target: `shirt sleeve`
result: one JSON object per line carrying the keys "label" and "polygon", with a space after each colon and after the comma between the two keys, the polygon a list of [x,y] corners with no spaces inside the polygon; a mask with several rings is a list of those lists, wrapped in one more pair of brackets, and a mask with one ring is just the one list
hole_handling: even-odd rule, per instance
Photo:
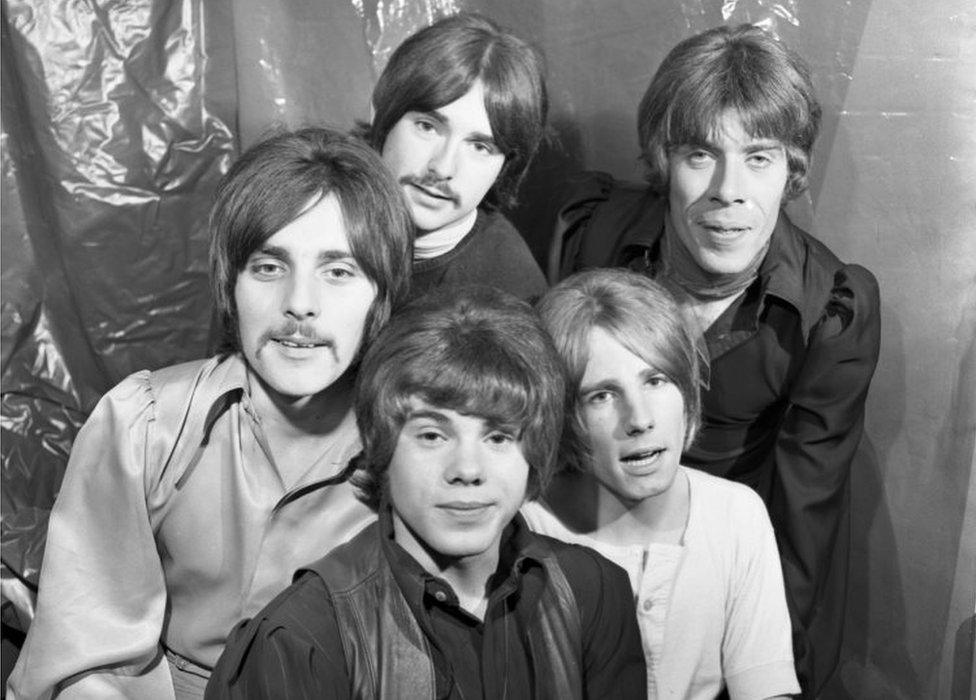
{"label": "shirt sleeve", "polygon": [[[860,266],[850,265],[838,270],[824,314],[811,333],[805,360],[790,392],[789,403],[771,458],[775,461],[775,473],[768,508],[775,527],[790,606],[800,632],[796,645],[798,668],[803,676],[810,676],[813,666],[806,634],[817,613],[841,521],[847,514],[850,467],[862,433],[866,395],[878,360],[880,337],[879,291],[873,274]],[[839,641],[844,620],[832,621],[829,635]],[[804,687],[812,681],[804,678]],[[813,681],[818,686],[824,679]]]}
{"label": "shirt sleeve", "polygon": [[160,638],[166,603],[165,581],[147,511],[146,458],[153,420],[153,406],[146,371],[129,377],[103,397],[75,440],[60,492],[51,513],[39,583],[36,614],[8,686],[11,698],[62,697],[172,698],[174,694],[168,666],[161,653]]}
{"label": "shirt sleeve", "polygon": [[740,487],[741,496],[731,520],[735,539],[734,565],[725,630],[722,643],[722,670],[731,700],[759,700],[779,695],[799,693],[800,689],[794,670],[790,624],[779,557],[771,524],[762,500],[753,492]]}
{"label": "shirt sleeve", "polygon": [[573,545],[573,549],[583,554],[559,559],[574,590],[580,611],[583,645],[584,698],[647,698],[646,666],[631,587],[626,572],[588,547]]}
{"label": "shirt sleeve", "polygon": [[351,698],[350,684],[334,609],[321,578],[313,574],[307,574],[283,592],[253,619],[239,624],[233,631],[208,683],[205,700],[248,700],[252,699],[297,700],[314,697],[341,700]]}

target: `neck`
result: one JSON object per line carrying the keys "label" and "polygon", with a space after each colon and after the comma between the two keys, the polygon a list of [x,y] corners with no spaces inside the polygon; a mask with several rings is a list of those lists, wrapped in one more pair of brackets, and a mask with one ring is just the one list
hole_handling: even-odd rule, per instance
{"label": "neck", "polygon": [[445,254],[454,248],[471,230],[476,222],[478,210],[476,208],[460,220],[435,231],[418,231],[414,244],[414,260],[420,260],[433,258]]}
{"label": "neck", "polygon": [[616,545],[645,545],[649,542],[680,542],[688,518],[690,489],[686,473],[679,469],[671,487],[662,493],[639,500],[627,500],[609,490],[589,473],[561,474],[557,488],[546,501],[551,504],[555,502],[572,505],[573,514],[567,512],[570,508],[562,507],[554,511],[570,529],[605,543]]}
{"label": "neck", "polygon": [[665,230],[661,245],[661,254],[663,265],[662,276],[669,285],[678,288],[695,302],[711,302],[733,299],[750,285],[758,276],[758,271],[770,245],[770,239],[742,271],[730,273],[717,273],[702,269],[675,230],[669,211],[665,217]]}
{"label": "neck", "polygon": [[468,557],[449,557],[431,549],[416,535],[395,511],[392,511],[394,540],[418,562],[425,571],[447,581],[458,596],[460,606],[471,614],[483,620],[487,604],[489,579],[495,572],[498,565],[500,543],[481,554]]}
{"label": "neck", "polygon": [[305,438],[318,438],[329,435],[340,425],[350,409],[352,398],[353,378],[351,372],[347,371],[336,382],[317,394],[297,397],[283,395],[269,386],[255,373],[250,373],[251,400],[265,432],[274,443],[276,438],[287,440],[301,440]]}

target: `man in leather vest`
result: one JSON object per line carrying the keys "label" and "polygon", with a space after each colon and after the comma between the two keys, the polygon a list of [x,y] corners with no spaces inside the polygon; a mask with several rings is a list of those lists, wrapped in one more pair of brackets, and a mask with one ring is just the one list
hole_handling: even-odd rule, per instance
{"label": "man in leather vest", "polygon": [[512,296],[488,287],[473,287],[420,298],[395,317],[364,357],[357,384],[356,409],[364,447],[354,479],[365,501],[379,510],[379,522],[314,564],[249,623],[237,629],[208,686],[208,698],[531,697],[565,699],[588,697],[645,698],[645,666],[627,574],[592,550],[531,533],[518,511],[527,495],[535,495],[553,473],[563,416],[564,382],[556,353],[531,307]]}
{"label": "man in leather vest", "polygon": [[792,224],[782,207],[806,190],[811,157],[822,114],[803,60],[758,26],[713,28],[679,43],[663,60],[637,110],[639,139],[648,182],[637,186],[618,182],[605,173],[591,173],[580,179],[559,216],[552,258],[554,277],[591,267],[626,267],[645,273],[674,291],[704,333],[710,378],[702,397],[702,427],[682,463],[754,487],[768,507],[780,553],[793,628],[797,671],[806,697],[818,695],[836,667],[842,637],[849,542],[849,491],[851,467],[863,429],[865,397],[878,359],[880,327],[879,294],[875,277],[862,266],[841,262],[822,242]]}

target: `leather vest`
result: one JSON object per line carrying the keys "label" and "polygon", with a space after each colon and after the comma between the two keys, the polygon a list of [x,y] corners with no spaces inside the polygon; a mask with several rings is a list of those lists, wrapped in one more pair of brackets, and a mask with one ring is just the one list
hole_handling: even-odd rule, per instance
{"label": "leather vest", "polygon": [[[436,697],[436,678],[429,644],[396,582],[382,547],[379,523],[373,523],[351,540],[308,568],[323,579],[333,602],[353,694],[357,698],[402,698],[419,699]],[[560,700],[582,698],[582,651],[581,624],[575,596],[554,554],[548,551],[541,562],[547,574],[547,582],[537,608],[527,625],[534,680],[534,697]]]}

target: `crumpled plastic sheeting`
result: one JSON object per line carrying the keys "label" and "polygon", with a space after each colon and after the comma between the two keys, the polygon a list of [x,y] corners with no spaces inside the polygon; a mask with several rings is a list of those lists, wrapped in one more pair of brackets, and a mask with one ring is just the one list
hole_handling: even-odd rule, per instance
{"label": "crumpled plastic sheeting", "polygon": [[343,128],[366,116],[372,78],[403,38],[432,20],[459,9],[451,0],[400,1],[351,0],[351,4],[324,4],[311,1],[145,0],[105,5],[13,2],[4,5],[2,24],[3,295],[0,418],[3,487],[0,526],[4,591],[12,581],[36,586],[48,516],[62,479],[73,438],[102,393],[131,372],[206,356],[209,344],[211,314],[208,281],[206,221],[213,189],[242,143],[247,146],[271,126],[328,123]]}
{"label": "crumpled plastic sheeting", "polygon": [[134,1],[114,4],[14,2],[4,4],[2,19],[3,296],[0,425],[2,432],[2,559],[7,570],[34,586],[41,561],[47,516],[60,485],[73,437],[101,394],[131,372],[201,357],[206,353],[210,327],[206,221],[213,189],[235,153],[233,44],[212,38],[230,24],[228,3]]}
{"label": "crumpled plastic sheeting", "polygon": [[403,40],[418,29],[428,25],[445,16],[456,13],[463,8],[451,0],[423,0],[419,1],[403,0],[388,2],[381,0],[352,0],[352,4],[363,21],[365,38],[372,56],[374,77],[378,77],[392,53]]}

